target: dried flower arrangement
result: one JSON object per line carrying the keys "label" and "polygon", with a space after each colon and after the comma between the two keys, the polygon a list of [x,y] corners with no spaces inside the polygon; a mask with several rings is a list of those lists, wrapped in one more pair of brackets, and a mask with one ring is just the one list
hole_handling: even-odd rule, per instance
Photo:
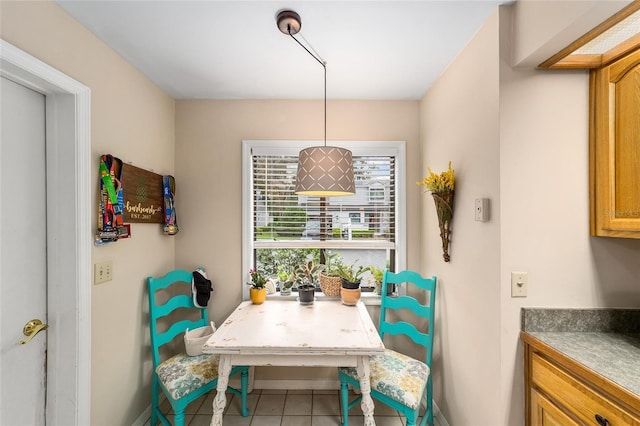
{"label": "dried flower arrangement", "polygon": [[451,223],[453,215],[454,188],[455,186],[455,172],[451,166],[451,162],[449,162],[447,170],[438,174],[434,173],[430,168],[427,169],[429,174],[416,184],[424,187],[424,192],[430,192],[434,200],[436,208],[442,242],[443,256],[445,262],[450,262],[449,247],[451,228]]}

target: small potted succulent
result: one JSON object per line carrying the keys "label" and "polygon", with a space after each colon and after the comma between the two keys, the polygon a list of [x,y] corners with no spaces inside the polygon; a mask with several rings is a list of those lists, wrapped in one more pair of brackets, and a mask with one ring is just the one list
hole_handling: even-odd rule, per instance
{"label": "small potted succulent", "polygon": [[265,301],[267,292],[266,283],[267,285],[267,280],[265,276],[261,273],[255,269],[249,269],[250,281],[246,284],[251,286],[250,291],[250,298],[253,304],[261,304]]}
{"label": "small potted succulent", "polygon": [[371,266],[370,269],[371,274],[374,281],[374,291],[373,289],[374,294],[380,295],[381,293],[381,289],[383,277],[383,270],[375,266]]}
{"label": "small potted succulent", "polygon": [[280,290],[280,296],[286,296],[290,295],[293,288],[295,284],[295,278],[296,278],[295,274],[287,272],[282,266],[278,266],[278,271],[277,275],[278,283]]}
{"label": "small potted succulent", "polygon": [[309,260],[304,264],[297,266],[295,270],[295,282],[298,292],[300,304],[308,305],[313,303],[315,298],[315,290],[319,275],[324,269],[324,265],[320,264],[314,264],[313,260]]}

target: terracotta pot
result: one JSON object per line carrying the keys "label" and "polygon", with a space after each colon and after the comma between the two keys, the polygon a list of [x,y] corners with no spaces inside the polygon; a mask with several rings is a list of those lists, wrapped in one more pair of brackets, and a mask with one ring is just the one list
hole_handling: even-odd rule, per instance
{"label": "terracotta pot", "polygon": [[342,287],[340,293],[341,291],[341,298],[343,304],[352,306],[357,304],[360,299],[361,293],[361,288],[353,289],[349,289]]}
{"label": "terracotta pot", "polygon": [[267,290],[266,288],[258,289],[254,288],[250,288],[250,300],[251,300],[253,304],[257,304],[257,305],[261,304],[266,300]]}

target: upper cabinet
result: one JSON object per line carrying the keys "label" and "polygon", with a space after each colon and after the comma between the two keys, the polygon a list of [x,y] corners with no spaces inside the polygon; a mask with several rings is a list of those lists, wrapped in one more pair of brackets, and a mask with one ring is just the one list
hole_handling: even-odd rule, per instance
{"label": "upper cabinet", "polygon": [[591,71],[590,82],[590,188],[591,210],[591,235],[640,239],[640,48],[608,65]]}
{"label": "upper cabinet", "polygon": [[589,118],[590,170],[590,235],[640,239],[640,0],[635,0],[543,63],[538,66],[545,69],[590,69],[590,114]]}
{"label": "upper cabinet", "polygon": [[[631,2],[616,13],[594,28],[539,65],[542,69],[593,69],[606,66],[635,50],[640,46],[640,0],[636,0]],[[607,7],[611,6],[611,1],[608,5],[601,2],[598,6]],[[615,2],[614,6],[620,4],[625,2]]]}

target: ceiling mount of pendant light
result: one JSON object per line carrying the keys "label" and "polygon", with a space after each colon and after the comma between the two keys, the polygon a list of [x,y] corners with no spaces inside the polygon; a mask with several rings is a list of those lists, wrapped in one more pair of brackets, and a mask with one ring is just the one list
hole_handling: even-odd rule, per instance
{"label": "ceiling mount of pendant light", "polygon": [[324,70],[324,145],[307,148],[300,151],[299,155],[295,189],[295,194],[321,197],[355,195],[355,184],[353,170],[352,154],[349,149],[326,145],[327,123],[326,64],[293,36],[301,30],[301,20],[299,14],[291,10],[281,10],[276,17],[277,26],[279,30],[293,39],[311,55],[315,60],[321,64]]}

